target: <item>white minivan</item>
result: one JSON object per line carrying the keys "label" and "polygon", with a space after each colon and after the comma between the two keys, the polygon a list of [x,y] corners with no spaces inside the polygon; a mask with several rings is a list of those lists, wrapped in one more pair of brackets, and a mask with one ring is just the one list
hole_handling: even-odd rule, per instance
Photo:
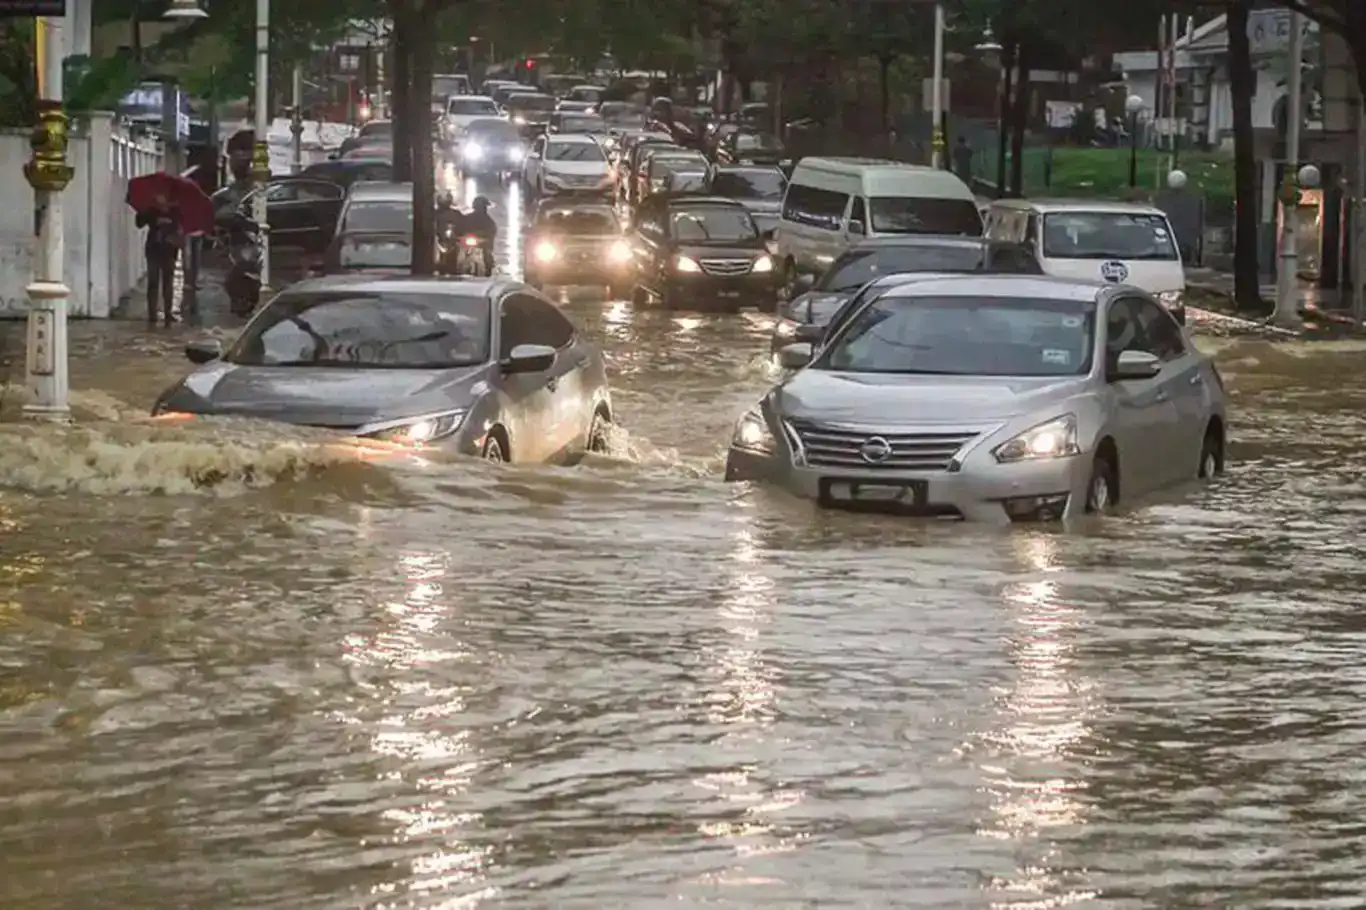
{"label": "white minivan", "polygon": [[1184,322],[1185,273],[1174,231],[1166,215],[1154,206],[1097,200],[1048,200],[1012,199],[993,201],[986,214],[986,231],[989,238],[1029,244],[1047,275],[1132,285],[1153,294],[1179,321]]}
{"label": "white minivan", "polygon": [[983,236],[983,222],[972,190],[951,171],[875,159],[810,157],[799,160],[787,185],[775,238],[777,256],[787,278],[800,274],[819,275],[842,253],[868,237],[914,234]]}

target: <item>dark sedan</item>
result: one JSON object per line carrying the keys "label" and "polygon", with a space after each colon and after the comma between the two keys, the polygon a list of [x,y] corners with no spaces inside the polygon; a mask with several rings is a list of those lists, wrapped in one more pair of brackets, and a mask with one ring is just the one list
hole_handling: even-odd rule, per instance
{"label": "dark sedan", "polygon": [[336,276],[306,280],[282,292],[256,314],[226,351],[215,341],[191,344],[186,356],[200,367],[160,396],[152,414],[250,417],[334,430],[412,448],[435,447],[497,461],[564,463],[606,448],[612,413],[604,360],[560,310],[527,286],[503,279],[435,279]]}
{"label": "dark sedan", "polygon": [[719,301],[733,309],[748,304],[767,309],[773,304],[776,287],[774,262],[766,248],[767,238],[759,229],[747,209],[732,200],[710,196],[658,193],[644,200],[635,212],[631,243],[636,272],[633,300],[642,304],[653,297],[669,308],[701,302]]}
{"label": "dark sedan", "polygon": [[[266,187],[267,220],[270,230],[270,245],[279,248],[296,248],[314,252],[322,252],[333,237],[346,190],[336,182],[311,176],[273,177]],[[230,186],[219,190],[213,197],[215,211],[221,211],[234,201],[237,190]],[[241,207],[250,212],[255,190],[241,199]]]}
{"label": "dark sedan", "polygon": [[716,165],[711,168],[709,180],[709,191],[715,195],[733,199],[748,208],[763,231],[775,229],[781,219],[782,203],[788,180],[778,167],[738,165]]}
{"label": "dark sedan", "polygon": [[1042,268],[1031,250],[1024,245],[962,236],[919,235],[868,239],[840,255],[813,285],[798,284],[795,288],[796,295],[780,307],[772,338],[772,348],[776,350],[795,342],[816,343],[826,334],[827,326],[838,311],[866,285],[886,276],[916,273],[995,273],[1042,274]]}

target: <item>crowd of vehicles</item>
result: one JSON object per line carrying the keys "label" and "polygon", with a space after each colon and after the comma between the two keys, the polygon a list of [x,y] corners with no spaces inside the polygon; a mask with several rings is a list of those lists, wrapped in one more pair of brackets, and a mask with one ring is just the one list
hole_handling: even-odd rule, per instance
{"label": "crowd of vehicles", "polygon": [[[194,344],[186,353],[200,367],[158,400],[157,413],[249,415],[339,430],[404,446],[436,446],[497,461],[568,463],[605,448],[613,413],[603,357],[542,290],[557,285],[602,285],[614,297],[673,308],[776,308],[770,349],[787,375],[738,420],[727,449],[726,479],[770,483],[828,507],[1009,523],[1072,519],[1225,469],[1228,420],[1222,379],[1184,331],[1184,275],[1170,223],[1157,208],[1095,201],[1001,200],[984,205],[950,172],[883,161],[823,157],[787,162],[757,107],[731,120],[664,122],[669,106],[604,102],[592,86],[568,84],[560,98],[497,81],[446,98],[440,138],[465,174],[521,181],[530,206],[522,283],[501,276],[412,278],[412,188],[392,182],[392,126],[375,120],[332,160],[266,187],[272,238],[325,251],[319,277],[293,286],[261,308],[230,348]],[[457,239],[454,273],[478,275],[484,252]],[[252,224],[234,223],[249,248]],[[244,255],[241,284],[254,263]]]}

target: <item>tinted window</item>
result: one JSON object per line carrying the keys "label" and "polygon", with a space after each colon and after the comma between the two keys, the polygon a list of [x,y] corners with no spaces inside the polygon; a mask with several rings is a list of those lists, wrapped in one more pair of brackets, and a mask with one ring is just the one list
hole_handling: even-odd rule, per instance
{"label": "tinted window", "polygon": [[817,365],[820,369],[859,372],[914,374],[1039,376],[1084,375],[1090,368],[1094,330],[1094,306],[1070,301],[1005,298],[926,298],[882,297],[853,316],[822,353]]}
{"label": "tinted window", "polygon": [[1066,212],[1049,214],[1044,217],[1043,251],[1046,258],[1144,260],[1171,261],[1178,259],[1178,252],[1165,217],[1159,215],[1104,212]]}
{"label": "tinted window", "polygon": [[677,172],[671,174],[668,179],[668,189],[675,192],[700,192],[707,189],[707,181],[706,174],[702,172]]}
{"label": "tinted window", "polygon": [[927,246],[856,249],[840,256],[825,273],[817,285],[817,289],[827,291],[851,291],[880,276],[902,273],[929,272],[968,273],[981,270],[984,257],[981,247],[937,246]]}
{"label": "tinted window", "polygon": [[849,200],[848,194],[791,183],[784,198],[783,215],[784,219],[820,228],[834,230],[839,228]]}
{"label": "tinted window", "polygon": [[342,238],[337,251],[337,265],[343,269],[398,268],[408,268],[412,262],[412,245],[410,239],[397,236],[384,238],[372,237]]}
{"label": "tinted window", "polygon": [[972,200],[905,197],[872,197],[869,201],[872,230],[879,233],[927,233],[953,235],[983,236],[982,220],[976,203]]}
{"label": "tinted window", "polygon": [[673,209],[670,214],[671,235],[680,242],[705,243],[756,239],[758,235],[757,227],[748,212],[743,210],[714,206],[705,208],[685,209]]}
{"label": "tinted window", "polygon": [[501,120],[474,120],[467,128],[467,134],[470,138],[485,142],[497,142],[520,143],[520,136],[515,126]]}
{"label": "tinted window", "polygon": [[392,232],[410,234],[413,229],[413,211],[411,203],[393,202],[357,202],[347,207],[344,226],[347,231]]}
{"label": "tinted window", "polygon": [[740,133],[735,136],[734,144],[737,151],[774,151],[783,149],[782,143],[775,137],[768,134]]}
{"label": "tinted window", "polygon": [[248,326],[226,355],[227,362],[246,365],[287,366],[321,366],[347,368],[441,368],[486,362],[489,332],[489,305],[483,297],[458,297],[447,294],[324,293],[285,294],[276,297]]}
{"label": "tinted window", "polygon": [[553,97],[546,95],[519,95],[511,97],[507,103],[507,107],[511,110],[549,112],[554,110],[556,102]]}
{"label": "tinted window", "polygon": [[448,100],[447,113],[454,115],[470,115],[497,116],[498,110],[496,103],[489,99],[477,99],[455,96]]}
{"label": "tinted window", "polygon": [[606,123],[602,118],[595,116],[571,116],[561,116],[560,127],[563,132],[576,133],[601,133],[606,131]]}
{"label": "tinted window", "polygon": [[547,144],[544,155],[547,160],[554,161],[596,162],[606,161],[605,153],[597,143],[588,141],[574,142],[558,142],[552,141]]}
{"label": "tinted window", "polygon": [[705,167],[706,163],[705,158],[699,155],[687,153],[679,153],[677,154],[659,154],[651,158],[648,167],[648,171],[651,176],[662,174],[673,168],[677,168],[683,164]]}
{"label": "tinted window", "polygon": [[620,224],[612,208],[604,206],[597,208],[562,208],[542,210],[536,224],[536,230],[554,233],[593,235],[614,234],[620,232]]}
{"label": "tinted window", "polygon": [[516,294],[508,297],[502,304],[501,339],[501,358],[509,357],[513,348],[523,344],[545,345],[559,350],[573,342],[575,328],[556,307],[530,295]]}
{"label": "tinted window", "polygon": [[736,171],[717,171],[712,181],[711,192],[730,198],[740,198],[777,199],[781,198],[786,187],[786,179],[780,171],[760,170]]}

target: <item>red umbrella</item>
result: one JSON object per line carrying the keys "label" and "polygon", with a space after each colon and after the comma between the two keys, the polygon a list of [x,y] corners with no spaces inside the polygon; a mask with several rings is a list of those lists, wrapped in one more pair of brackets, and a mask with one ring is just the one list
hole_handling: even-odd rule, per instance
{"label": "red umbrella", "polygon": [[127,191],[126,203],[139,213],[157,209],[162,203],[178,208],[181,222],[181,230],[186,233],[211,233],[214,228],[213,207],[209,198],[194,180],[165,172],[157,172],[131,179]]}

